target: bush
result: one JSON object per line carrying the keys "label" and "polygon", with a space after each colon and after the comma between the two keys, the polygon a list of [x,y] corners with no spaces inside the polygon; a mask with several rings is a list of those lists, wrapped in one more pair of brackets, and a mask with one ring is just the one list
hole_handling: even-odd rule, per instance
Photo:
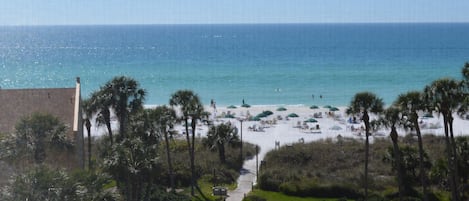
{"label": "bush", "polygon": [[260,189],[267,191],[279,191],[279,186],[281,183],[281,181],[269,174],[261,174],[259,178],[259,182],[258,182]]}
{"label": "bush", "polygon": [[242,200],[245,201],[268,201],[264,198],[260,197],[256,195],[250,195],[246,197]]}
{"label": "bush", "polygon": [[319,197],[328,198],[345,197],[355,199],[363,196],[352,188],[342,186],[334,185],[322,186],[310,181],[294,181],[292,182],[288,182],[282,183],[279,187],[279,191],[287,195],[305,197]]}
{"label": "bush", "polygon": [[153,191],[153,192],[150,199],[152,201],[190,201],[191,199],[189,196],[181,194],[169,192],[166,192],[164,189],[158,188]]}

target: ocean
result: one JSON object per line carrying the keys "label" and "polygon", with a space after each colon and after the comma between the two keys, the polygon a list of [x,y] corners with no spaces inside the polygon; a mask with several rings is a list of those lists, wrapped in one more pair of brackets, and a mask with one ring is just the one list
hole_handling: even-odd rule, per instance
{"label": "ocean", "polygon": [[167,104],[171,94],[180,89],[190,89],[198,94],[207,106],[212,98],[219,106],[240,105],[243,99],[251,105],[328,105],[347,106],[355,93],[363,91],[373,91],[389,105],[399,94],[412,90],[421,90],[433,80],[443,77],[461,78],[461,68],[469,59],[469,23],[415,23],[411,24],[274,24],[218,25],[123,25],[83,26],[0,26],[0,85],[2,89],[23,88],[74,87],[75,77],[81,77],[82,93],[84,98],[115,76],[124,75],[135,78],[148,93],[146,105]]}

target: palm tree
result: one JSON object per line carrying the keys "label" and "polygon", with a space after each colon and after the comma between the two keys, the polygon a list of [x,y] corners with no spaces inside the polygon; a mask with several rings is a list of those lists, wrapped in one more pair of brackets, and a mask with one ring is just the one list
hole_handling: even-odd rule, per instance
{"label": "palm tree", "polygon": [[383,106],[384,104],[381,98],[379,98],[374,94],[370,92],[362,92],[356,94],[352,100],[348,109],[347,110],[347,114],[363,114],[361,119],[365,125],[365,134],[366,138],[365,145],[365,171],[364,176],[365,184],[364,182],[365,188],[365,199],[369,198],[368,197],[368,167],[369,149],[369,145],[370,125],[370,120],[369,113],[379,113],[383,111]]}
{"label": "palm tree", "polygon": [[444,78],[435,81],[429,86],[425,87],[425,99],[429,104],[429,108],[431,111],[435,111],[442,114],[443,118],[445,135],[445,139],[447,148],[448,165],[450,174],[450,184],[452,192],[452,200],[459,200],[459,192],[458,194],[459,183],[458,170],[457,165],[458,157],[456,153],[456,146],[454,138],[453,129],[453,118],[452,113],[458,108],[460,104],[464,99],[461,82],[448,78]]}
{"label": "palm tree", "polygon": [[82,101],[83,119],[83,123],[86,128],[88,137],[88,169],[90,170],[92,169],[91,152],[91,120],[93,113],[94,109],[92,107],[90,99],[86,99]]}
{"label": "palm tree", "polygon": [[[203,106],[197,94],[196,94],[190,90],[180,90],[172,94],[170,101],[169,101],[171,106],[179,106],[182,113],[182,117],[181,117],[184,122],[185,129],[189,155],[190,159],[191,175],[191,195],[194,196],[194,186],[196,185],[195,178],[195,152],[194,154],[195,146],[195,133],[197,121],[201,119],[201,118],[207,114],[204,111]],[[189,136],[189,119],[191,119],[192,139]]]}
{"label": "palm tree", "polygon": [[173,192],[175,188],[174,174],[171,157],[170,150],[169,139],[171,134],[171,130],[172,130],[177,120],[176,114],[175,110],[164,105],[165,106],[159,106],[154,109],[150,110],[150,119],[153,123],[156,130],[159,135],[164,137],[167,160],[168,166],[168,171],[170,178],[170,187]]}
{"label": "palm tree", "polygon": [[462,70],[462,74],[465,80],[468,81],[469,81],[469,62],[466,62]]}
{"label": "palm tree", "polygon": [[225,144],[230,143],[239,142],[239,139],[237,133],[237,129],[230,124],[232,123],[227,123],[225,124],[223,123],[216,126],[211,126],[208,131],[206,145],[207,145],[212,149],[217,149],[219,154],[219,158],[221,163],[225,163],[226,162],[225,153]]}
{"label": "palm tree", "polygon": [[56,117],[50,114],[34,113],[30,116],[26,116],[21,118],[15,127],[16,131],[15,140],[16,144],[15,151],[22,154],[30,155],[36,165],[41,165],[46,159],[46,157],[50,150],[56,150],[60,151],[65,150],[69,150],[74,147],[70,140],[66,137],[67,127]]}
{"label": "palm tree", "polygon": [[108,96],[105,97],[110,97],[109,102],[111,107],[114,111],[118,119],[119,125],[119,133],[122,138],[126,138],[126,125],[129,118],[129,115],[134,113],[143,108],[143,103],[146,94],[145,90],[139,88],[139,83],[135,80],[129,77],[121,76],[114,78],[101,87],[100,91]]}
{"label": "palm tree", "polygon": [[420,128],[418,121],[419,116],[417,112],[425,110],[426,105],[423,99],[423,93],[416,91],[412,91],[404,94],[399,95],[397,99],[394,104],[398,109],[407,119],[409,127],[415,129],[418,138],[419,156],[419,160],[420,178],[422,187],[423,197],[425,201],[428,200],[427,193],[426,180],[426,176],[424,166],[424,152],[421,133]]}
{"label": "palm tree", "polygon": [[404,185],[404,171],[402,163],[401,151],[400,151],[398,143],[398,135],[396,127],[397,124],[400,124],[401,119],[400,116],[400,111],[398,108],[394,107],[390,107],[385,110],[384,111],[384,117],[380,118],[379,122],[386,127],[390,127],[391,129],[390,136],[393,143],[393,149],[395,161],[396,169],[398,174],[397,179],[398,177],[399,191],[399,200],[402,200],[403,196],[406,194],[406,188]]}
{"label": "palm tree", "polygon": [[110,107],[111,109],[110,99],[111,99],[109,94],[106,94],[102,91],[97,91],[93,92],[89,100],[90,108],[91,109],[93,114],[96,114],[96,120],[97,126],[105,125],[108,131],[109,136],[111,145],[113,144],[113,134],[111,126],[111,114]]}

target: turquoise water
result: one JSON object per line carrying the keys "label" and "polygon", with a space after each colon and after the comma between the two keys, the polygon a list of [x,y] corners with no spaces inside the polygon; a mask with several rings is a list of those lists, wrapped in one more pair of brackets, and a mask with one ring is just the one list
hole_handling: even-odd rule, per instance
{"label": "turquoise water", "polygon": [[371,91],[382,97],[387,104],[392,103],[398,94],[411,90],[419,90],[437,78],[444,77],[460,78],[460,71],[465,62],[469,61],[469,24],[273,24],[269,25],[169,25],[115,26],[56,26],[0,27],[0,84],[1,88],[74,87],[75,76],[81,77],[83,93],[85,97],[115,75],[126,75],[135,78],[149,93],[146,104],[167,104],[170,94],[179,89],[191,89],[200,95],[204,103],[208,104],[212,98],[220,105],[241,104],[242,99],[252,105],[275,105],[318,104],[347,105],[354,94],[361,91]]}

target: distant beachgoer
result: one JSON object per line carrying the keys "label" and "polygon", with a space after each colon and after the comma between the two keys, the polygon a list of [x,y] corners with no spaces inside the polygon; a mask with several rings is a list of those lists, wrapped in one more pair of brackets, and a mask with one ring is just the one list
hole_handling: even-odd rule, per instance
{"label": "distant beachgoer", "polygon": [[312,99],[314,99],[314,94],[312,94]]}
{"label": "distant beachgoer", "polygon": [[324,96],[320,95],[320,99],[324,98],[322,97]]}
{"label": "distant beachgoer", "polygon": [[243,98],[242,100],[242,104],[244,105],[245,104],[245,100]]}
{"label": "distant beachgoer", "polygon": [[210,106],[213,107],[214,105],[214,101],[215,100],[211,99]]}

